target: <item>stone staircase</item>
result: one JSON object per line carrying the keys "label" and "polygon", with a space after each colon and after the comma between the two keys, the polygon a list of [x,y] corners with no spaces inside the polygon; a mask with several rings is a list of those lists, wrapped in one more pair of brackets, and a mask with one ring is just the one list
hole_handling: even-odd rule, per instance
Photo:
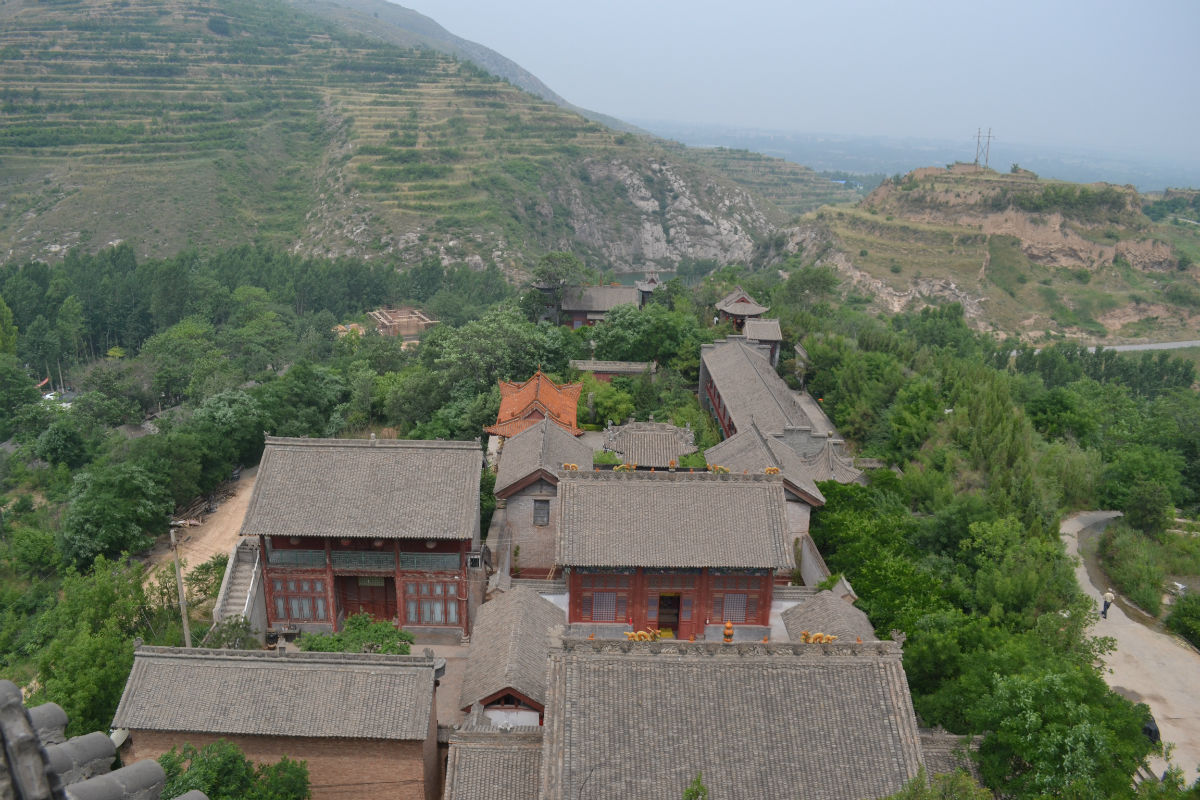
{"label": "stone staircase", "polygon": [[243,615],[247,600],[261,571],[259,560],[259,547],[256,541],[247,539],[240,542],[231,555],[230,560],[214,612],[214,621],[219,622],[232,616]]}

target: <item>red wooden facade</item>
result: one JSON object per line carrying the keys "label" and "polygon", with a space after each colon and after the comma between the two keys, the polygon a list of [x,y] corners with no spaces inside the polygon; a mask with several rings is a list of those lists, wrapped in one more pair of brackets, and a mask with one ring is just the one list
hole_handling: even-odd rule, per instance
{"label": "red wooden facade", "polygon": [[569,623],[625,623],[637,630],[654,628],[672,631],[675,638],[686,639],[703,634],[705,625],[731,622],[735,624],[768,625],[774,579],[769,571],[716,569],[670,570],[637,569],[619,570],[591,570],[575,568],[569,576]]}
{"label": "red wooden facade", "polygon": [[467,557],[471,541],[434,541],[430,548],[425,541],[403,540],[337,539],[318,537],[275,537],[261,537],[262,552],[267,553],[263,568],[268,624],[273,629],[303,626],[311,630],[326,626],[335,631],[340,630],[346,617],[361,612],[408,627],[441,627],[468,630]]}
{"label": "red wooden facade", "polygon": [[703,388],[704,394],[721,429],[723,438],[728,438],[738,432],[733,422],[729,410],[724,403],[718,390],[710,376],[705,375],[705,380]]}

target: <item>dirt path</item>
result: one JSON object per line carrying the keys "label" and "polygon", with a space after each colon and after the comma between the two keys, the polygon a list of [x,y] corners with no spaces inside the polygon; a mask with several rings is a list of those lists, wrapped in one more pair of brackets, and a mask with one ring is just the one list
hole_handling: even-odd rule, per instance
{"label": "dirt path", "polygon": [[[257,474],[257,467],[244,469],[236,486],[235,494],[220,504],[215,512],[207,516],[201,526],[177,528],[176,536],[180,543],[180,555],[184,562],[183,572],[187,573],[196,566],[205,562],[215,555],[230,553],[236,542],[248,505]],[[147,559],[147,566],[151,570],[162,564],[169,563],[171,558],[169,536],[164,535],[156,542]]]}
{"label": "dirt path", "polygon": [[[1100,619],[1092,632],[1113,637],[1117,643],[1116,649],[1105,657],[1106,680],[1115,691],[1129,698],[1149,705],[1160,729],[1163,741],[1175,745],[1170,761],[1182,769],[1188,782],[1195,780],[1200,758],[1200,694],[1195,690],[1200,683],[1200,654],[1177,637],[1144,625],[1136,611],[1125,612],[1120,597],[1108,612],[1107,619]],[[1117,512],[1096,511],[1077,514],[1063,521],[1060,532],[1069,556],[1079,556],[1079,534],[1081,530],[1106,522],[1117,516]],[[1076,576],[1081,587],[1099,606],[1104,587],[1096,586],[1100,576],[1092,577],[1087,568],[1085,557],[1077,561]],[[1154,758],[1149,766],[1155,774],[1161,774],[1166,766],[1166,760]]]}

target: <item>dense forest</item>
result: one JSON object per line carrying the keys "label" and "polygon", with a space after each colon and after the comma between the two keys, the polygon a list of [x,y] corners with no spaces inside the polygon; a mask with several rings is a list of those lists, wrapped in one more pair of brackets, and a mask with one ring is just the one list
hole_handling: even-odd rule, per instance
{"label": "dense forest", "polygon": [[[874,470],[867,486],[821,485],[828,504],[813,514],[812,533],[830,566],[848,576],[879,633],[905,632],[905,666],[922,723],[981,736],[979,763],[988,786],[1007,797],[1185,797],[1182,774],[1134,788],[1130,778],[1153,746],[1141,733],[1147,711],[1107,689],[1096,660],[1113,642],[1088,632],[1096,611],[1078,587],[1056,529],[1063,512],[1087,508],[1123,509],[1127,517],[1104,536],[1104,555],[1121,590],[1153,614],[1166,576],[1200,576],[1200,540],[1177,529],[1176,508],[1190,516],[1200,499],[1200,403],[1192,364],[1161,353],[1134,357],[1061,345],[1037,351],[972,332],[954,304],[886,317],[865,313],[869,299],[845,292],[834,273],[795,255],[777,272],[725,267],[688,284],[672,279],[646,308],[618,307],[604,324],[575,331],[547,323],[543,295],[511,287],[498,272],[430,260],[402,273],[383,261],[307,259],[256,246],[141,261],[122,245],[91,255],[73,253],[55,268],[34,262],[0,266],[0,496],[0,672],[68,710],[73,733],[106,728],[132,662],[133,640],[181,645],[173,575],[146,576],[136,556],[164,532],[171,513],[216,490],[235,466],[257,463],[265,435],[477,438],[498,410],[497,379],[525,379],[538,367],[559,379],[577,378],[567,364],[573,358],[659,361],[659,379],[589,383],[579,413],[587,425],[631,417],[690,423],[703,450],[719,437],[695,398],[700,344],[733,332],[711,324],[713,303],[739,282],[780,317],[786,341],[804,343],[807,363],[785,358],[780,372],[796,386],[805,383],[858,451],[896,468]],[[373,333],[338,337],[333,329],[380,305],[418,303],[441,321],[414,350]],[[572,257],[556,253],[528,267],[533,275],[579,278],[588,270]],[[191,574],[187,589],[201,607],[221,580],[219,560]],[[1190,600],[1176,604],[1167,624],[1196,639],[1200,609]],[[490,480],[484,480],[480,506],[490,511]]]}

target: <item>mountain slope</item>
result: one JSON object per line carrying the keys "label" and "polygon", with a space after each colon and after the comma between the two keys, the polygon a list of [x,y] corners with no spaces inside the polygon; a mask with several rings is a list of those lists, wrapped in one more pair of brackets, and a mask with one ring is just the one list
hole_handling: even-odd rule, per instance
{"label": "mountain slope", "polygon": [[404,48],[371,40],[276,0],[214,0],[198,3],[179,0],[9,0],[0,11],[0,251],[7,257],[52,257],[75,245],[94,250],[116,240],[131,240],[142,254],[170,254],[181,248],[261,240],[307,253],[416,260],[427,254],[516,268],[525,256],[553,249],[575,249],[598,266],[628,269],[670,265],[685,257],[744,261],[784,214],[710,169],[678,159],[652,141],[612,131],[518,89],[471,64],[424,49]]}
{"label": "mountain slope", "polygon": [[610,116],[575,106],[549,88],[538,78],[515,62],[489,48],[450,33],[435,21],[415,11],[384,0],[286,0],[292,5],[314,15],[334,21],[345,29],[373,39],[404,47],[423,47],[470,61],[521,89],[554,104],[618,131],[646,133],[635,126]]}
{"label": "mountain slope", "polygon": [[1200,327],[1200,283],[1193,253],[1200,253],[1200,233],[1193,224],[1158,225],[1142,213],[1142,198],[1131,188],[1103,184],[1083,185],[1041,180],[1031,173],[1002,174],[969,165],[954,165],[951,169],[923,168],[883,184],[856,207],[825,208],[788,234],[792,246],[837,267],[860,292],[870,293],[879,307],[894,310],[933,301],[959,301],[977,326],[1039,341],[1060,336],[1094,339],[1190,339]]}

